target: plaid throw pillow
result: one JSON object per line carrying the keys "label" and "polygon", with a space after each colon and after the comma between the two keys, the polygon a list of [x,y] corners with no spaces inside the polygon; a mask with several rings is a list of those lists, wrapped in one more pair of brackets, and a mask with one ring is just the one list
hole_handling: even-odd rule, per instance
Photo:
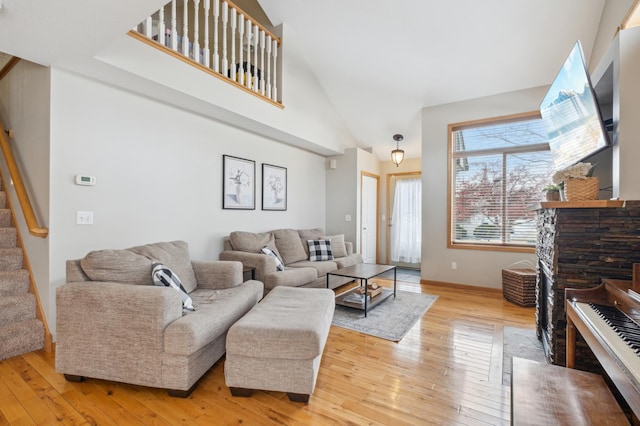
{"label": "plaid throw pillow", "polygon": [[152,278],[155,285],[162,286],[172,287],[180,293],[182,300],[183,310],[191,311],[195,311],[192,300],[184,288],[178,276],[162,263],[156,262],[152,264]]}
{"label": "plaid throw pillow", "polygon": [[333,260],[330,240],[307,240],[308,245],[309,249],[309,261],[320,261]]}
{"label": "plaid throw pillow", "polygon": [[277,254],[270,247],[266,246],[264,246],[261,250],[262,253],[270,256],[274,257],[276,265],[276,269],[279,271],[284,271],[285,267],[283,262]]}

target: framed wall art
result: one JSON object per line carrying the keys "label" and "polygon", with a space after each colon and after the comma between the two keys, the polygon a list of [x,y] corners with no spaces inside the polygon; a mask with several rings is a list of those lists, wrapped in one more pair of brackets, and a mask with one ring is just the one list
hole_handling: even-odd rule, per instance
{"label": "framed wall art", "polygon": [[287,168],[266,164],[262,164],[262,210],[278,210],[282,211],[287,210]]}
{"label": "framed wall art", "polygon": [[235,157],[227,155],[223,155],[223,209],[244,209],[251,210],[255,209],[255,161]]}

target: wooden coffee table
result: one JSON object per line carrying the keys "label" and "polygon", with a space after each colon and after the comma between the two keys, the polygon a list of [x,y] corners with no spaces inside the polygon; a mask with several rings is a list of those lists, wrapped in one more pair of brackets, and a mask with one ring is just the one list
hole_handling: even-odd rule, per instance
{"label": "wooden coffee table", "polygon": [[[329,285],[330,276],[338,276],[351,278],[355,280],[359,280],[359,286],[353,288],[336,295],[336,304],[363,310],[366,318],[368,309],[373,308],[388,298],[392,295],[396,298],[396,266],[390,265],[367,264],[363,263],[340,269],[327,273],[327,289]],[[383,287],[382,293],[373,297],[369,302],[368,297],[364,297],[364,301],[361,303],[344,300],[348,295],[358,291],[359,289],[364,288],[366,295],[369,280],[391,270],[394,272],[393,285],[393,291]]]}

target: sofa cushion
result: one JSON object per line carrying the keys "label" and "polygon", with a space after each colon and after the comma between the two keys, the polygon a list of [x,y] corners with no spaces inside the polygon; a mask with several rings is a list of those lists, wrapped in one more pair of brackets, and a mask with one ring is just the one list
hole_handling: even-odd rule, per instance
{"label": "sofa cushion", "polygon": [[108,281],[128,284],[147,285],[153,285],[151,274],[153,261],[141,255],[135,253],[129,250],[96,250],[88,253],[80,262],[81,268],[90,280],[95,281]]}
{"label": "sofa cushion", "polygon": [[266,246],[261,249],[261,250],[265,255],[272,256],[275,260],[276,265],[276,269],[279,271],[284,271],[285,267],[284,264],[280,258],[276,253],[275,250],[274,250],[267,246]]}
{"label": "sofa cushion", "polygon": [[337,258],[345,257],[348,255],[344,238],[344,234],[340,234],[338,235],[323,237],[323,239],[329,239],[331,243],[332,252],[334,259]]}
{"label": "sofa cushion", "polygon": [[256,233],[240,231],[234,231],[229,235],[229,240],[233,250],[254,253],[260,253],[262,248],[266,246],[272,249],[279,258],[283,259],[277,248],[275,241],[274,234],[270,232],[262,233]]}
{"label": "sofa cushion", "polygon": [[288,270],[296,268],[311,268],[315,269],[317,274],[317,278],[324,277],[326,273],[338,269],[338,265],[336,261],[315,261],[303,260],[305,261],[300,261],[293,264],[287,265]]}
{"label": "sofa cushion", "polygon": [[309,259],[309,251],[307,241],[310,240],[317,240],[325,238],[324,235],[324,231],[320,228],[314,228],[312,229],[302,229],[297,231],[300,237],[306,255],[305,259]]}
{"label": "sofa cushion", "polygon": [[229,328],[252,308],[263,297],[263,288],[262,283],[255,281],[248,281],[236,287],[225,289],[197,289],[191,294],[196,311],[183,316],[174,321],[166,327],[164,335],[164,348],[167,353],[180,356],[190,356],[209,344],[219,337],[225,334]]}
{"label": "sofa cushion", "polygon": [[320,261],[324,261],[333,260],[333,257],[330,240],[308,240],[309,254],[309,260],[313,262]]}
{"label": "sofa cushion", "polygon": [[[127,250],[146,257],[154,262],[162,263],[168,267],[179,276],[186,291],[190,293],[197,288],[197,283],[191,263],[188,246],[187,242],[181,241],[174,241],[172,242],[162,242],[133,247]],[[149,277],[151,276],[149,270]]]}
{"label": "sofa cushion", "polygon": [[286,265],[299,261],[304,260],[308,258],[301,240],[297,231],[292,229],[281,229],[273,231],[275,239],[275,243],[281,258]]}
{"label": "sofa cushion", "polygon": [[183,286],[178,276],[167,267],[161,263],[156,262],[152,266],[152,278],[155,285],[170,287],[177,291],[181,295],[183,310],[191,311],[195,311],[192,300]]}

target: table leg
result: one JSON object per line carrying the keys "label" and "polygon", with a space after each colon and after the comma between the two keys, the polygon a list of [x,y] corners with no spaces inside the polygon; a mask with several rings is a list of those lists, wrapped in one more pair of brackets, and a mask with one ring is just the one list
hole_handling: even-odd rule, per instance
{"label": "table leg", "polygon": [[328,272],[326,275],[326,288],[329,288],[329,278],[330,274]]}
{"label": "table leg", "polygon": [[367,316],[367,302],[368,284],[368,279],[364,279],[364,314],[366,318]]}
{"label": "table leg", "polygon": [[396,297],[396,292],[397,274],[397,270],[395,266],[394,269],[394,300]]}

